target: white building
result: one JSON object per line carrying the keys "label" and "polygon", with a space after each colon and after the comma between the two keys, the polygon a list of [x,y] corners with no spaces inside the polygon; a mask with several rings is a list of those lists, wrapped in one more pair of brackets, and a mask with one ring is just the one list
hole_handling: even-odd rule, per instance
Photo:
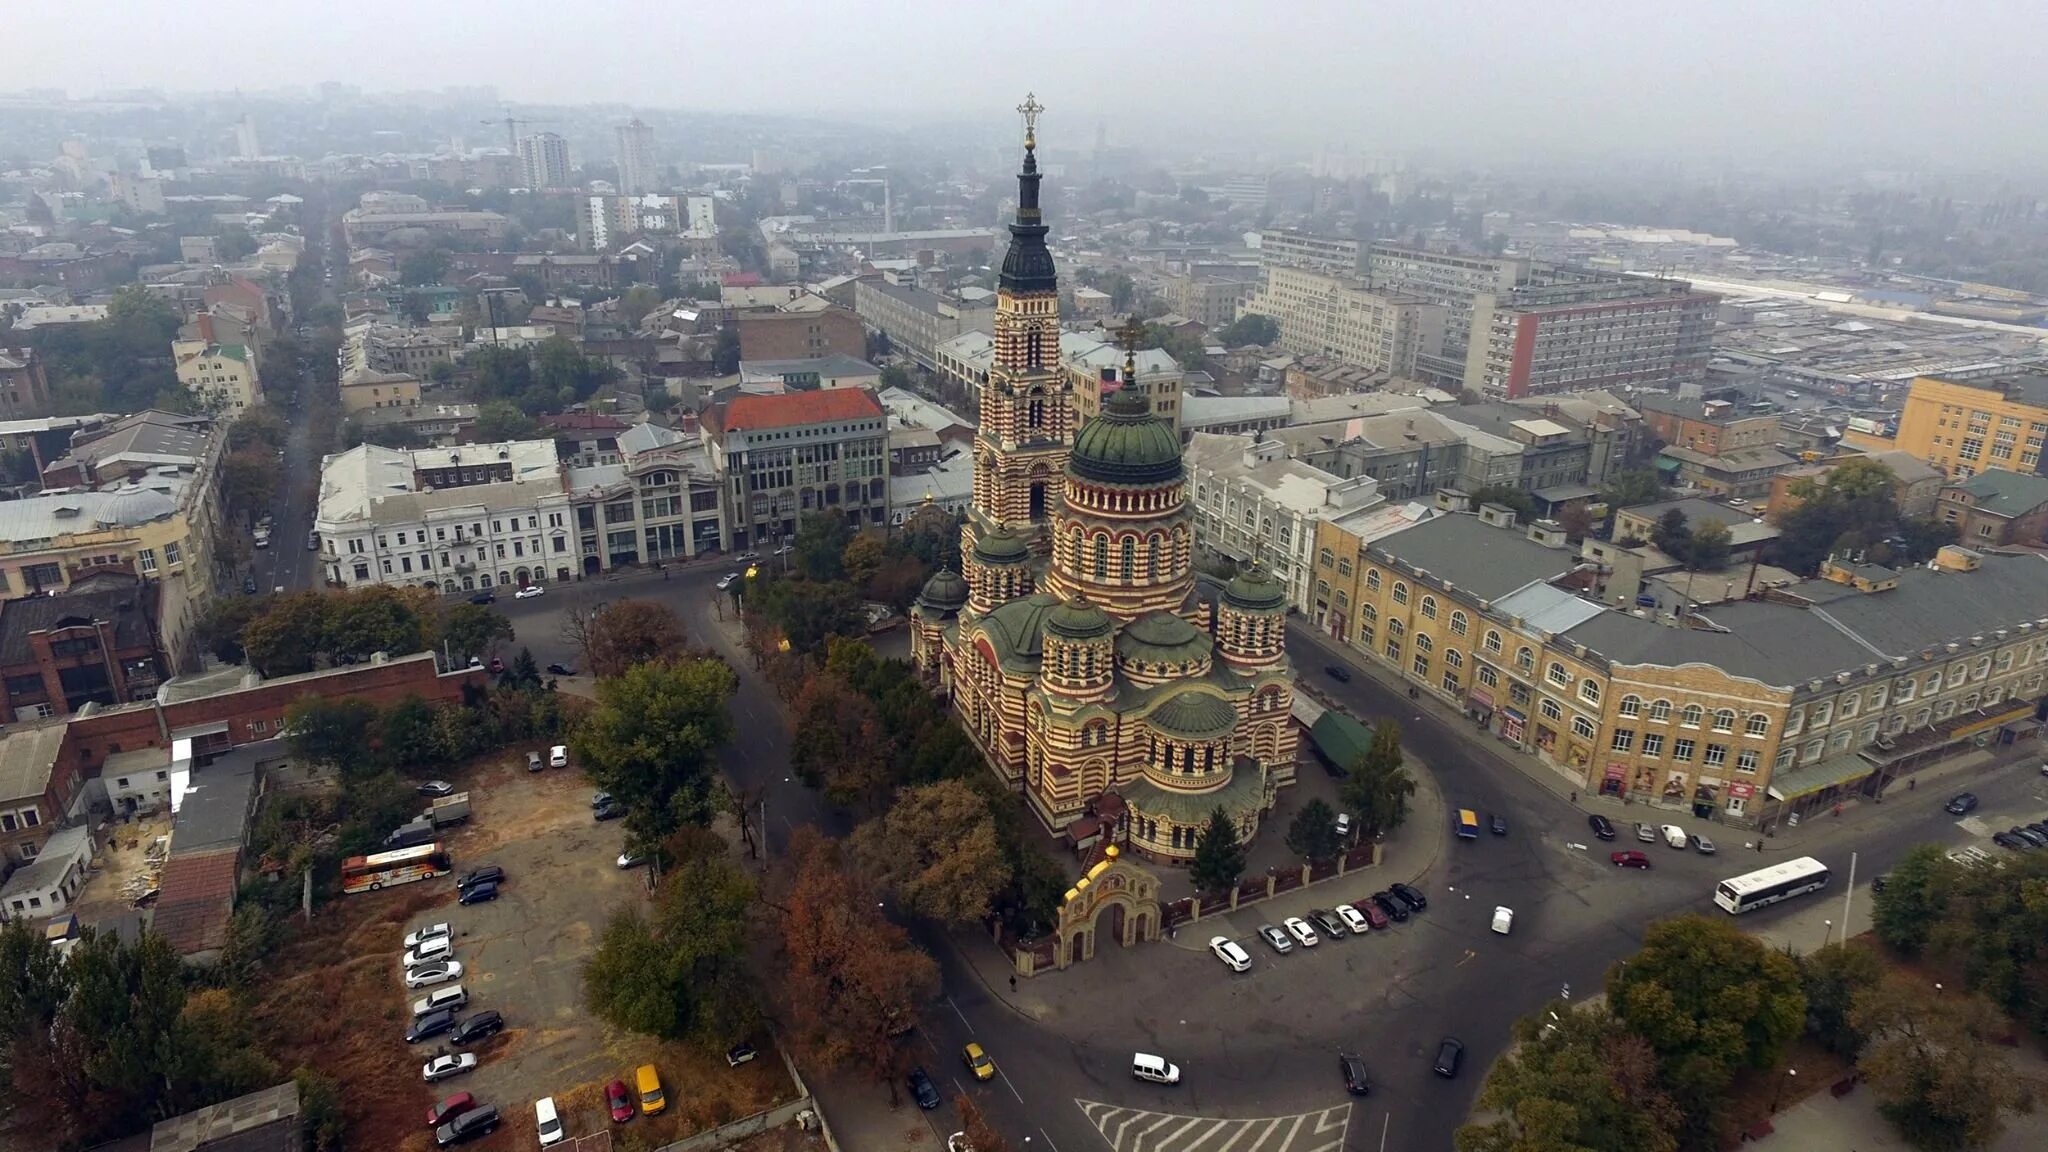
{"label": "white building", "polygon": [[1195,511],[1196,543],[1242,564],[1258,562],[1289,589],[1290,603],[1307,610],[1317,522],[1354,513],[1382,502],[1376,481],[1366,475],[1345,479],[1289,457],[1285,444],[1250,437],[1194,433],[1184,454],[1189,500]]}
{"label": "white building", "polygon": [[176,340],[172,345],[176,376],[180,384],[197,399],[203,410],[229,418],[239,416],[262,401],[262,390],[255,362],[247,346],[239,343],[213,343],[202,340]]}
{"label": "white building", "polygon": [[518,148],[522,174],[527,187],[536,191],[569,187],[570,168],[567,141],[561,135],[550,132],[541,132],[520,138]]}

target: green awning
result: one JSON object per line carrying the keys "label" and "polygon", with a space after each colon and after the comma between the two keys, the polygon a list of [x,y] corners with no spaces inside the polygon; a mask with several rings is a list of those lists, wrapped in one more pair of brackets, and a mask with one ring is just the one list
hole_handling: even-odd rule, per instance
{"label": "green awning", "polygon": [[1860,754],[1852,752],[1793,769],[1776,776],[1768,788],[1770,799],[1787,802],[1839,785],[1850,783],[1869,776],[1878,768]]}
{"label": "green awning", "polygon": [[1309,735],[1319,753],[1337,768],[1347,771],[1364,756],[1371,746],[1374,737],[1370,727],[1333,709],[1325,711],[1310,728]]}
{"label": "green awning", "polygon": [[1661,472],[1671,473],[1679,470],[1683,463],[1675,458],[1660,455],[1654,462],[1655,468]]}

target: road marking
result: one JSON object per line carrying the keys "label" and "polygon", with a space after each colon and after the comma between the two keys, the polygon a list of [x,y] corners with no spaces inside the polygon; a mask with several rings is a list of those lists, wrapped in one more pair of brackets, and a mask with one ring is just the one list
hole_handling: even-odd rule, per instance
{"label": "road marking", "polygon": [[1025,1103],[1024,1099],[998,1064],[997,1070],[998,1074],[1020,1104],[1021,1105]]}
{"label": "road marking", "polygon": [[1043,1128],[1041,1128],[1040,1133],[1042,1138],[1044,1138],[1048,1146],[1052,1148],[1054,1152],[1058,1152],[1057,1148]]}
{"label": "road marking", "polygon": [[974,1029],[971,1023],[949,995],[945,997],[946,1002],[961,1020],[968,1030],[970,1035],[974,1034]]}
{"label": "road marking", "polygon": [[1468,949],[1454,967],[1461,967],[1466,963],[1476,957],[1477,952]]}
{"label": "road marking", "polygon": [[1352,1109],[1350,1104],[1314,1112],[1242,1119],[1136,1110],[1077,1098],[1075,1104],[1114,1152],[1195,1152],[1199,1147],[1211,1152],[1337,1152],[1342,1149]]}

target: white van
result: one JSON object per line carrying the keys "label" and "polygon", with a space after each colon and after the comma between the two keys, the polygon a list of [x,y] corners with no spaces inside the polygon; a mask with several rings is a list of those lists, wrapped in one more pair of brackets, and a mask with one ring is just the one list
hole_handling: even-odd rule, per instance
{"label": "white van", "polygon": [[1495,933],[1505,935],[1510,933],[1513,919],[1513,911],[1507,906],[1497,906],[1494,910],[1491,927]]}
{"label": "white van", "polygon": [[1688,847],[1688,836],[1680,826],[1666,824],[1660,829],[1667,846],[1681,850]]}
{"label": "white van", "polygon": [[1177,1084],[1180,1079],[1180,1071],[1177,1066],[1156,1055],[1139,1052],[1134,1054],[1132,1061],[1132,1075],[1138,1079],[1163,1084]]}
{"label": "white van", "polygon": [[415,1017],[424,1016],[434,1011],[445,1009],[453,1010],[465,1007],[468,1003],[467,990],[459,983],[433,990],[429,995],[414,1002],[413,1013]]}
{"label": "white van", "polygon": [[564,1138],[564,1131],[552,1097],[543,1097],[535,1102],[538,1140],[541,1146],[546,1147],[562,1142]]}

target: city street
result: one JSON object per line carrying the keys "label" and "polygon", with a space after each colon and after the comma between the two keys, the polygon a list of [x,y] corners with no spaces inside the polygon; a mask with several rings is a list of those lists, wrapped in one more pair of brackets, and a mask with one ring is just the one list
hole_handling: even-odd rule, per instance
{"label": "city street", "polygon": [[[1368,871],[1190,927],[1176,942],[1104,951],[1079,967],[1025,981],[1011,994],[987,944],[925,928],[918,934],[941,963],[945,991],[912,1041],[941,1088],[964,1087],[1019,1148],[1027,1135],[1059,1151],[1169,1152],[1257,1136],[1259,1152],[1337,1147],[1445,1150],[1513,1022],[1571,986],[1576,996],[1598,992],[1605,968],[1637,947],[1645,924],[1688,910],[1719,915],[1709,899],[1714,882],[1791,855],[1818,855],[1845,882],[1850,849],[1860,850],[1859,887],[1922,840],[1978,844],[1992,828],[2048,811],[2048,791],[2032,765],[1931,787],[1841,820],[1817,820],[1770,841],[1766,853],[1742,852],[1747,835],[1661,811],[1612,809],[1623,839],[1607,845],[1591,838],[1583,811],[1542,781],[1473,742],[1458,720],[1412,701],[1361,669],[1340,683],[1322,671],[1334,658],[1318,641],[1299,631],[1292,641],[1299,676],[1361,715],[1399,719],[1406,749],[1432,773],[1446,805],[1506,816],[1508,835],[1445,841],[1441,856],[1419,876]],[[634,595],[665,601],[681,614],[692,638],[726,654],[740,674],[735,740],[724,755],[729,777],[764,796],[771,853],[804,822],[844,832],[844,821],[787,773],[787,729],[773,697],[716,611],[726,600],[711,585],[735,565],[717,562],[550,587],[540,599],[499,603],[539,662],[582,663],[560,631],[565,609]],[[1366,894],[1395,880],[1415,880],[1431,901],[1410,923],[1277,956],[1255,938],[1259,925]],[[1627,828],[1636,811],[1647,821],[1678,823],[1720,841],[1716,857],[1634,843]],[[1181,1066],[1184,1083],[1170,1088],[1133,1081],[1127,1067],[1132,1051],[1156,1052]],[[1374,1083],[1369,1097],[1347,1098],[1334,1056],[1342,1049],[1363,1054]],[[1240,941],[1254,957],[1250,972],[1231,974],[1202,945],[1218,931]],[[1003,1074],[977,1085],[960,1069],[959,1050],[970,1039],[984,1044]],[[1446,1082],[1428,1064],[1445,1035],[1467,1044],[1463,1074]],[[1977,791],[1985,807],[1962,825],[1940,813],[1941,800],[1963,786]],[[1799,902],[1750,914],[1744,925],[1757,931],[1809,910]],[[1631,846],[1651,853],[1652,871],[1614,869],[1606,853]],[[1510,936],[1488,930],[1495,904],[1515,909]],[[938,1138],[955,1129],[950,1104],[928,1117]],[[1414,810],[1414,823],[1449,819],[1448,811]],[[823,1088],[829,1117],[836,1094]]]}
{"label": "city street", "polygon": [[270,546],[252,552],[251,569],[260,592],[280,588],[290,592],[319,586],[320,576],[319,555],[305,546],[314,519],[320,461],[310,452],[308,424],[297,411],[288,412],[289,436],[271,509],[274,520]]}

